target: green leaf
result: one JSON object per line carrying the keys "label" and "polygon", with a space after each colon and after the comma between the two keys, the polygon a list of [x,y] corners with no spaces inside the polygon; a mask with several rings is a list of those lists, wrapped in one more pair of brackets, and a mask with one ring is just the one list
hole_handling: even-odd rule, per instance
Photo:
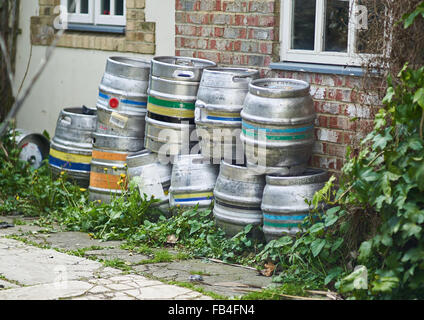
{"label": "green leaf", "polygon": [[424,109],[424,88],[420,88],[415,92],[413,101],[414,103],[418,103],[419,106]]}
{"label": "green leaf", "polygon": [[311,243],[311,250],[314,257],[317,257],[320,253],[324,247],[326,243],[326,240],[324,239],[317,239]]}
{"label": "green leaf", "polygon": [[370,241],[363,241],[359,249],[359,253],[358,260],[359,261],[363,262],[367,260],[370,255],[372,247],[372,240],[368,240]]}
{"label": "green leaf", "polygon": [[399,278],[395,277],[382,277],[372,282],[372,292],[379,293],[386,293],[390,292],[399,285]]}

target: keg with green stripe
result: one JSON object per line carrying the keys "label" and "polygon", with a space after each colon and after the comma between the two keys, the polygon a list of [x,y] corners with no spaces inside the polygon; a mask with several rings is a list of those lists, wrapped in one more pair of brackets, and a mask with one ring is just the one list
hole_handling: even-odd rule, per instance
{"label": "keg with green stripe", "polygon": [[144,138],[145,128],[145,118],[147,110],[147,92],[150,70],[150,62],[139,59],[119,56],[114,56],[107,59],[105,72],[100,83],[97,101],[98,119],[96,131],[99,133]]}
{"label": "keg with green stripe", "polygon": [[145,194],[149,200],[152,196],[159,201],[152,206],[157,206],[161,209],[166,211],[169,207],[169,191],[172,169],[172,165],[169,163],[161,163],[158,158],[157,154],[153,153],[148,150],[143,150],[139,152],[132,153],[127,156],[128,176],[130,183],[136,184],[141,195]]}
{"label": "keg with green stripe", "polygon": [[[217,225],[223,229],[227,236],[234,236],[250,224],[255,227],[262,226],[262,217],[261,204],[263,191],[265,184],[265,176],[257,174],[245,166],[241,165],[234,165],[223,160],[220,166],[220,170],[214,190],[214,196],[215,200],[214,204],[213,213]],[[252,233],[254,237],[261,237],[262,233],[258,228],[254,228]]]}
{"label": "keg with green stripe", "polygon": [[197,138],[193,132],[195,128],[194,117],[196,97],[203,70],[207,67],[211,67],[217,65],[213,62],[208,60],[185,57],[162,56],[160,57],[154,57],[151,62],[151,69],[149,83],[145,138],[145,148],[162,155],[167,155],[188,154],[191,148],[196,142]]}
{"label": "keg with green stripe", "polygon": [[175,157],[172,170],[171,183],[169,191],[170,198],[169,196],[170,207],[192,207],[197,205],[201,208],[205,208],[210,205],[214,197],[213,192],[219,171],[219,165],[210,164],[209,160],[198,154],[191,154],[189,155],[180,155]]}
{"label": "keg with green stripe", "polygon": [[266,174],[295,175],[301,174],[306,168],[311,155],[314,142],[314,121],[316,116],[310,91],[310,85],[306,82],[298,80],[273,78],[274,79],[259,79],[251,81],[249,85],[249,92],[246,97],[241,115],[242,119],[242,132],[240,137],[243,143],[248,166],[258,171]]}
{"label": "keg with green stripe", "polygon": [[306,217],[310,216],[310,207],[306,201],[312,201],[314,194],[318,191],[323,188],[328,179],[328,171],[320,169],[307,169],[304,173],[298,176],[286,176],[266,175],[266,184],[263,193],[261,208],[263,215],[263,231],[267,241],[279,238],[285,235],[294,235],[302,230],[302,226]]}
{"label": "keg with green stripe", "polygon": [[244,68],[214,67],[204,69],[197,96],[195,118],[196,128],[200,143],[201,153],[206,157],[212,159],[219,165],[221,159],[231,162],[234,158],[240,164],[244,162],[244,154],[242,145],[240,140],[241,122],[241,118],[240,113],[243,107],[244,100],[248,91],[248,86],[251,80],[259,78],[259,70]]}
{"label": "keg with green stripe", "polygon": [[96,110],[84,107],[80,108],[66,108],[61,111],[58,118],[54,137],[52,138],[49,159],[49,163],[53,176],[59,176],[61,171],[65,171],[71,179],[75,180],[79,186],[86,188],[89,183],[92,155],[92,135],[95,129],[97,121]]}

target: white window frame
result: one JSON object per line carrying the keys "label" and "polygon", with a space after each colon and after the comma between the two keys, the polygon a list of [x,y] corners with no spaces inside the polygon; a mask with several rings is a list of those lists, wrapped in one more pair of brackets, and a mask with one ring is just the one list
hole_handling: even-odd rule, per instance
{"label": "white window frame", "polygon": [[89,10],[88,14],[80,14],[80,0],[76,0],[76,8],[75,13],[67,13],[68,3],[69,0],[61,0],[61,5],[65,13],[68,23],[76,23],[96,25],[103,25],[122,26],[126,26],[126,4],[124,0],[123,15],[121,16],[115,16],[115,0],[110,0],[110,7],[111,5],[110,15],[104,15],[100,12],[101,4],[101,0],[89,0]]}
{"label": "white window frame", "polygon": [[76,0],[75,11],[75,13],[71,13],[67,12],[68,8],[68,0],[61,0],[61,6],[63,6],[67,16],[67,22],[70,23],[77,23],[94,24],[94,13],[93,9],[92,0],[89,0],[88,8],[89,10],[88,14],[81,14],[80,11],[80,6],[81,2],[80,0]]}
{"label": "white window frame", "polygon": [[324,39],[325,17],[325,8],[326,0],[316,0],[316,10],[314,46],[314,50],[303,50],[291,49],[291,44],[294,14],[293,0],[282,0],[281,29],[281,34],[280,38],[281,48],[280,56],[282,61],[310,63],[316,63],[332,65],[339,65],[360,66],[366,60],[373,56],[372,54],[355,53],[355,42],[358,34],[355,22],[355,15],[358,11],[357,0],[349,0],[349,10],[348,37],[347,52],[330,52],[322,51]]}

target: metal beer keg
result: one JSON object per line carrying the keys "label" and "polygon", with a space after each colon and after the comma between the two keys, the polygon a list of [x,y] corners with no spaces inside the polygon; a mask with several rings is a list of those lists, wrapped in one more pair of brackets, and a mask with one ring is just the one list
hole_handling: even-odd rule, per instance
{"label": "metal beer keg", "polygon": [[154,57],[151,62],[151,69],[148,93],[148,101],[146,123],[145,148],[162,155],[167,155],[188,154],[191,148],[198,139],[193,132],[195,128],[194,118],[195,104],[197,93],[203,70],[207,67],[211,67],[217,65],[213,62],[208,60],[185,57],[163,56],[159,57]]}
{"label": "metal beer keg", "polygon": [[242,164],[244,160],[244,151],[240,140],[241,124],[241,117],[240,115],[247,92],[250,81],[259,78],[259,71],[254,69],[242,68],[225,68],[218,67],[214,68],[208,68],[204,70],[198,91],[196,105],[195,120],[197,132],[200,142],[201,154],[208,158],[214,159],[214,163],[219,164],[221,159],[231,162],[231,160],[237,160],[237,164]]}
{"label": "metal beer keg", "polygon": [[214,205],[213,212],[217,225],[221,227],[228,236],[233,236],[244,229],[245,226],[251,224],[255,226],[262,225],[262,217],[261,204],[263,191],[265,184],[265,176],[256,174],[251,170],[245,166],[234,165],[223,160],[220,166],[220,170],[214,190],[214,196],[215,200]]}
{"label": "metal beer keg", "polygon": [[304,200],[311,201],[315,193],[323,188],[328,179],[328,171],[320,169],[307,169],[302,175],[296,176],[276,176],[270,175],[266,176],[266,184],[264,189],[261,207],[263,214],[263,232],[267,241],[278,238],[285,235],[294,235],[302,229],[298,228],[303,224],[304,219],[309,215],[310,209],[309,205]]}
{"label": "metal beer keg", "polygon": [[67,172],[69,177],[82,187],[86,188],[89,183],[90,172],[91,166],[90,166],[92,154],[92,135],[95,129],[97,121],[96,110],[91,109],[84,107],[79,108],[66,108],[61,111],[58,118],[54,136],[51,143],[49,159],[49,163],[53,176],[58,177],[61,171]]}
{"label": "metal beer keg", "polygon": [[241,139],[244,144],[247,161],[247,165],[254,168],[258,171],[266,174],[297,175],[304,171],[311,156],[314,142],[314,125],[315,113],[308,83],[300,80],[274,78],[276,79],[259,79],[251,81],[241,114],[242,120],[242,128]]}
{"label": "metal beer keg", "polygon": [[209,206],[213,199],[213,191],[219,171],[219,165],[212,165],[199,154],[194,155],[181,155],[177,156],[173,165],[171,180],[171,185],[169,191],[170,197],[169,199],[171,207],[178,206],[194,206],[198,205],[203,208]]}

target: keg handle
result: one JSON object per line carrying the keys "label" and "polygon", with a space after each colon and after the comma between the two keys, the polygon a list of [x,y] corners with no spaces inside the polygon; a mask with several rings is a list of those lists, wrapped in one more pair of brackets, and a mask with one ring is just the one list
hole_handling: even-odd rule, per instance
{"label": "keg handle", "polygon": [[195,76],[193,72],[192,71],[182,70],[175,70],[173,74],[173,77],[176,78],[193,79]]}
{"label": "keg handle", "polygon": [[254,79],[250,76],[252,75],[236,75],[238,76],[233,76],[232,81],[236,83],[237,82],[249,82]]}
{"label": "keg handle", "polygon": [[61,123],[65,125],[69,125],[68,126],[72,124],[72,121],[71,117],[67,116],[62,116],[60,120]]}

